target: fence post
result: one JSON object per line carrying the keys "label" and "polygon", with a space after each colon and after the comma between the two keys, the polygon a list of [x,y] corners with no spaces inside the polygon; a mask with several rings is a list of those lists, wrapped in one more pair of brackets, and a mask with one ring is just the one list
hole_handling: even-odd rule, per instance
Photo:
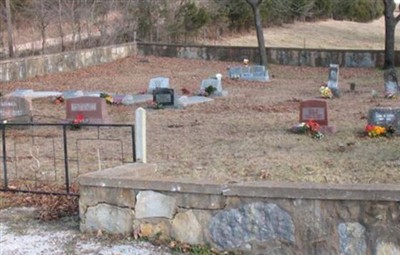
{"label": "fence post", "polygon": [[1,124],[2,140],[2,152],[3,159],[4,183],[4,189],[7,190],[8,190],[8,184],[7,167],[7,161],[6,146],[6,142],[5,127],[5,123],[3,123]]}
{"label": "fence post", "polygon": [[146,153],[146,112],[143,108],[139,107],[135,112],[135,148],[136,162],[143,163],[147,163]]}

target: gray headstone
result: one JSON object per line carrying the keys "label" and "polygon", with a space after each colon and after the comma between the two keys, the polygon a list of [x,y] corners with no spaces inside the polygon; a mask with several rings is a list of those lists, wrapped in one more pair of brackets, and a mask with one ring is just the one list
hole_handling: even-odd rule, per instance
{"label": "gray headstone", "polygon": [[232,67],[234,68],[229,68],[228,73],[228,77],[231,79],[240,79],[242,72],[242,68],[240,67]]}
{"label": "gray headstone", "polygon": [[330,64],[329,68],[328,85],[327,83],[329,90],[330,88],[333,94],[333,95],[338,97],[339,95],[339,65],[335,64]]}
{"label": "gray headstone", "polygon": [[266,70],[265,66],[257,65],[253,66],[235,67],[229,69],[228,74],[228,76],[232,79],[238,79],[254,81],[269,81],[269,77],[268,70]]}
{"label": "gray headstone", "polygon": [[31,104],[29,101],[22,97],[1,97],[0,100],[0,120],[1,122],[24,123],[31,122],[32,116],[31,108]]}
{"label": "gray headstone", "polygon": [[148,93],[153,93],[153,91],[157,88],[169,88],[169,78],[163,77],[155,77],[157,78],[152,78],[149,83],[148,89]]}
{"label": "gray headstone", "polygon": [[385,86],[385,97],[391,97],[399,93],[400,89],[398,82],[396,70],[394,69],[388,69],[390,70],[386,70],[384,74]]}
{"label": "gray headstone", "polygon": [[395,135],[400,135],[400,107],[395,108],[389,107],[377,107],[369,110],[368,117],[368,124],[372,125],[376,125],[386,127],[392,126],[396,131]]}

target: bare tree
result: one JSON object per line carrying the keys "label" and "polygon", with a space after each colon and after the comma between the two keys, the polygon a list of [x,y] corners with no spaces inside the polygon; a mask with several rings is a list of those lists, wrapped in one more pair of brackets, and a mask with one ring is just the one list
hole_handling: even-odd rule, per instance
{"label": "bare tree", "polygon": [[254,16],[255,25],[257,36],[259,50],[260,56],[260,64],[265,66],[267,68],[268,63],[267,62],[267,57],[266,53],[265,42],[263,32],[262,21],[260,11],[260,5],[262,2],[262,0],[246,0],[247,2],[252,8]]}
{"label": "bare tree", "polygon": [[8,40],[9,57],[12,58],[14,57],[13,40],[13,30],[11,14],[10,0],[6,0],[6,4],[7,22]]}
{"label": "bare tree", "polygon": [[58,20],[59,24],[58,24],[60,40],[61,52],[65,51],[64,38],[64,33],[62,23],[63,25],[63,15],[62,0],[58,0]]}
{"label": "bare tree", "polygon": [[383,0],[384,2],[385,7],[384,11],[385,23],[385,57],[384,68],[387,69],[394,68],[395,66],[395,29],[397,24],[400,20],[400,14],[395,17],[394,13],[395,7],[396,6],[394,2],[394,0]]}

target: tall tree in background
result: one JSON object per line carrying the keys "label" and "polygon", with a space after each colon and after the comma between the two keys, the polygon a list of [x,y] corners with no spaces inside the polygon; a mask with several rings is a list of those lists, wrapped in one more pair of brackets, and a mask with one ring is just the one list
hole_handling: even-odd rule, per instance
{"label": "tall tree in background", "polygon": [[267,58],[264,38],[263,31],[261,16],[260,11],[260,5],[262,2],[262,0],[246,0],[249,5],[251,6],[253,11],[255,24],[257,36],[259,50],[260,56],[260,64],[265,66],[267,68],[268,63],[267,62]]}
{"label": "tall tree in background", "polygon": [[383,0],[384,2],[385,7],[384,11],[385,23],[385,57],[384,68],[387,69],[395,67],[395,29],[397,24],[400,20],[400,14],[395,17],[394,13],[395,7],[396,6],[394,2],[394,0]]}
{"label": "tall tree in background", "polygon": [[13,42],[13,31],[11,13],[10,0],[6,0],[6,4],[7,22],[8,39],[9,57],[12,58],[14,57]]}

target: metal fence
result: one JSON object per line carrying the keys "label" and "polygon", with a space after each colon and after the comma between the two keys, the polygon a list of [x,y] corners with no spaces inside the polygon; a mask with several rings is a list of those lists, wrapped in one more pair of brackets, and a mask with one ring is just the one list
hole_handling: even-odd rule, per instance
{"label": "metal fence", "polygon": [[57,124],[51,123],[7,123],[0,125],[2,146],[1,151],[2,166],[0,173],[0,191],[20,192],[59,195],[78,195],[77,188],[77,179],[80,174],[112,167],[135,161],[134,125],[116,124],[81,124],[75,127],[68,123]]}

